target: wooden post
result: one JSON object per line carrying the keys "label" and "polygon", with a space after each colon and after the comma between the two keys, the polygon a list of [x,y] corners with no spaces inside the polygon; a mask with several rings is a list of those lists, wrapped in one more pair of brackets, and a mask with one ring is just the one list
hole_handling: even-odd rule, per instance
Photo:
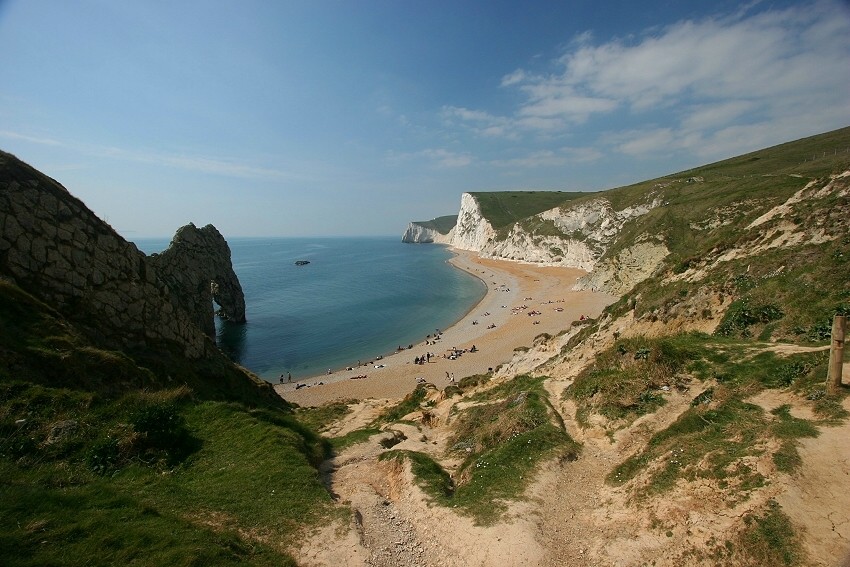
{"label": "wooden post", "polygon": [[846,316],[835,315],[833,322],[829,364],[827,382],[827,392],[830,394],[835,394],[839,391],[842,381],[842,372],[844,356],[844,345],[846,325]]}

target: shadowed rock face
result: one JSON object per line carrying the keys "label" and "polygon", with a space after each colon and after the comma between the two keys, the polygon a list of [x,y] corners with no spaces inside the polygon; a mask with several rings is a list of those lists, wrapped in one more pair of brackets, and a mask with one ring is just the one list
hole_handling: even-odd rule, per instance
{"label": "shadowed rock face", "polygon": [[245,322],[245,300],[241,285],[232,267],[230,250],[226,241],[214,226],[208,225],[200,229],[191,223],[178,229],[168,248],[160,254],[153,254],[148,258],[160,277],[174,293],[176,302],[187,310],[201,330],[211,337],[215,336],[213,300],[220,306],[219,315],[233,322]]}
{"label": "shadowed rock face", "polygon": [[158,346],[163,341],[177,343],[189,359],[219,354],[214,342],[213,298],[222,308],[222,314],[234,321],[245,321],[245,304],[241,287],[230,263],[230,249],[220,233],[212,225],[199,229],[191,224],[178,230],[169,250],[160,255],[146,256],[55,181],[7,153],[0,151],[0,277],[8,279],[61,312],[75,323],[99,344],[110,348]]}

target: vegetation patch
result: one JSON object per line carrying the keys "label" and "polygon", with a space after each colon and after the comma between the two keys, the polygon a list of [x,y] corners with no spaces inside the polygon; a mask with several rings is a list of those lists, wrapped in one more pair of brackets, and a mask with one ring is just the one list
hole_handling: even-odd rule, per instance
{"label": "vegetation patch", "polygon": [[352,413],[351,406],[356,400],[341,400],[314,407],[309,407],[299,408],[295,411],[295,415],[302,423],[316,431],[320,432],[324,430],[333,423]]}
{"label": "vegetation patch", "polygon": [[[645,485],[636,490],[639,496],[662,493],[672,488],[678,479],[708,478],[717,480],[723,488],[730,487],[744,492],[761,485],[764,479],[741,460],[745,457],[755,455],[762,451],[763,434],[768,426],[760,407],[740,401],[723,388],[718,388],[715,396],[724,400],[713,408],[698,404],[688,409],[669,427],[654,434],[645,449],[614,468],[607,478],[608,482],[617,485],[629,481],[647,469],[651,470]],[[651,462],[658,465],[650,468]]]}
{"label": "vegetation patch", "polygon": [[249,409],[234,403],[195,400],[186,388],[151,393],[132,392],[119,399],[102,398],[92,394],[23,383],[2,384],[0,464],[0,563],[7,565],[65,564],[68,557],[85,557],[105,563],[152,564],[185,564],[189,559],[207,564],[295,565],[284,549],[304,526],[332,512],[332,502],[319,478],[316,466],[328,453],[328,446],[316,434],[279,410]]}
{"label": "vegetation patch", "polygon": [[750,327],[756,324],[765,324],[781,319],[784,314],[780,307],[773,303],[759,304],[753,304],[748,297],[736,301],[729,307],[723,320],[716,330],[716,334],[723,336],[740,336],[747,337],[751,336]]}
{"label": "vegetation patch", "polygon": [[744,528],[739,538],[740,544],[736,547],[750,560],[752,565],[772,565],[791,566],[800,564],[801,558],[799,537],[796,533],[790,520],[776,501],[771,500],[764,511],[759,514],[748,514],[744,516]]}
{"label": "vegetation patch", "polygon": [[382,423],[392,423],[400,420],[405,416],[420,409],[422,403],[424,402],[428,389],[425,385],[420,384],[398,404],[385,410],[376,420],[372,425],[376,426]]}
{"label": "vegetation patch", "polygon": [[564,395],[575,400],[578,406],[577,419],[581,425],[587,426],[589,415],[593,413],[603,416],[618,425],[655,410],[665,403],[663,391],[682,385],[689,378],[682,374],[693,361],[699,359],[705,351],[703,335],[681,335],[656,339],[639,338],[618,340],[614,346],[597,356],[594,364],[579,375],[564,391]]}
{"label": "vegetation patch", "polygon": [[409,458],[418,482],[423,489],[434,501],[469,514],[480,524],[494,523],[506,508],[507,501],[518,498],[531,480],[535,469],[541,461],[557,455],[568,460],[575,459],[580,449],[579,445],[568,436],[554,410],[550,407],[542,386],[543,379],[520,376],[493,389],[473,397],[479,404],[460,411],[456,416],[455,432],[450,441],[450,452],[464,458],[462,464],[452,478],[431,457],[418,453],[390,451],[381,458]]}

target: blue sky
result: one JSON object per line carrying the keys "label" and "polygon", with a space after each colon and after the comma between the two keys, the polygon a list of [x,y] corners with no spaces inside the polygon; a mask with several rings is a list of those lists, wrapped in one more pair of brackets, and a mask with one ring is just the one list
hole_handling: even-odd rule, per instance
{"label": "blue sky", "polygon": [[0,0],[0,147],[55,178],[127,238],[169,235],[186,222],[214,223],[225,236],[400,235],[408,222],[458,212],[461,192],[500,190],[599,190],[650,178],[850,124],[850,5],[841,0],[807,2],[645,1],[319,1]]}

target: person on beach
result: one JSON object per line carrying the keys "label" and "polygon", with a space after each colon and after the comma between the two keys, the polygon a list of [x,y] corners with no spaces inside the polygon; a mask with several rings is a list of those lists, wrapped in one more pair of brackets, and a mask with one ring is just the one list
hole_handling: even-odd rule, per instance
{"label": "person on beach", "polygon": [[290,382],[291,384],[292,380],[291,372],[288,372],[287,376],[289,384]]}

